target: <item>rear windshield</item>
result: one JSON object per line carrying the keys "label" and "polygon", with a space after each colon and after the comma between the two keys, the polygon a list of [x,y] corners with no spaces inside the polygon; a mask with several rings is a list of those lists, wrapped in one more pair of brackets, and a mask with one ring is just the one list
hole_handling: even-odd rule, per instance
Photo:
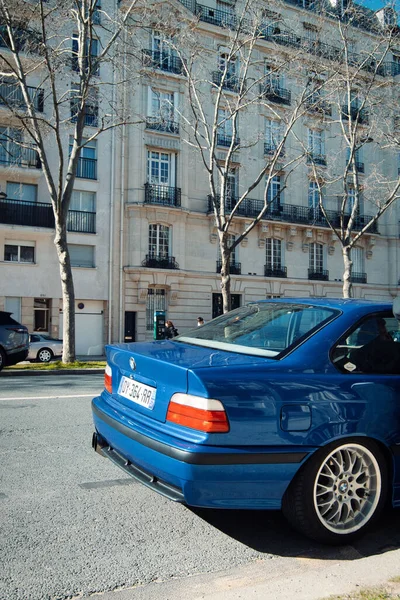
{"label": "rear windshield", "polygon": [[335,317],[339,312],[329,308],[319,306],[288,303],[252,303],[220,316],[200,327],[174,338],[174,341],[180,341],[212,348],[254,355],[279,358],[279,356],[304,340]]}
{"label": "rear windshield", "polygon": [[0,311],[0,325],[19,325],[19,323],[12,318],[11,319],[10,313]]}

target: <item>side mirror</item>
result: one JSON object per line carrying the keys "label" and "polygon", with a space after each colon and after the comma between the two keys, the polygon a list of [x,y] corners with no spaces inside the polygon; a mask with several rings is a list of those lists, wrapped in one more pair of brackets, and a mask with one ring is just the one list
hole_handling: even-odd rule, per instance
{"label": "side mirror", "polygon": [[399,296],[395,298],[393,302],[393,308],[392,308],[395,318],[400,320],[400,298]]}

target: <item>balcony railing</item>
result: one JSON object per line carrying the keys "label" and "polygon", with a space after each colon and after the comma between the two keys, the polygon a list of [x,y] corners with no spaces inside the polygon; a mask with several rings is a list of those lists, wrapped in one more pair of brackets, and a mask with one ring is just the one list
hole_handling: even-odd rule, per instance
{"label": "balcony railing", "polygon": [[287,105],[291,105],[291,93],[289,90],[269,84],[260,84],[260,95],[266,99],[272,102]]}
{"label": "balcony railing", "polygon": [[264,275],[267,277],[287,278],[287,267],[285,266],[264,265]]}
{"label": "balcony railing", "polygon": [[168,206],[181,207],[181,189],[176,187],[160,185],[156,184],[145,183],[145,204],[156,204],[161,205]]}
{"label": "balcony railing", "polygon": [[351,119],[353,121],[357,120],[358,117],[358,123],[368,125],[369,123],[369,115],[368,110],[355,107],[350,107],[350,110],[345,104],[342,108],[342,119],[347,120]]}
{"label": "balcony railing", "polygon": [[38,152],[34,146],[27,147],[19,146],[16,141],[15,143],[6,140],[0,140],[0,166],[41,169],[41,163]]}
{"label": "balcony railing", "polygon": [[165,269],[179,269],[179,264],[176,262],[175,257],[166,256],[160,255],[148,254],[142,262],[142,266],[145,267]]}
{"label": "balcony railing", "polygon": [[[328,223],[322,211],[319,207],[312,207],[293,205],[281,203],[278,205],[275,203],[269,205],[266,212],[263,217],[263,220],[274,221],[278,221],[308,225],[317,225],[321,227],[329,227]],[[235,211],[235,215],[242,217],[253,218],[259,214],[264,206],[264,202],[262,200],[246,198]],[[354,228],[355,232],[361,229],[370,221],[372,217],[368,215],[360,215],[355,218]],[[340,211],[326,210],[327,217],[335,227],[340,227]],[[235,196],[226,199],[225,203],[226,211],[231,211],[237,202],[239,198]],[[374,222],[367,231],[369,233],[378,233],[378,229],[377,222]],[[212,198],[209,194],[208,199],[208,212],[213,213],[213,205]],[[348,222],[349,216],[345,214],[344,223],[344,227]],[[216,196],[216,203],[219,208],[220,197]]]}
{"label": "balcony railing", "polygon": [[328,270],[320,269],[309,268],[308,271],[308,279],[311,280],[321,280],[328,281],[329,279],[329,272]]}
{"label": "balcony railing", "polygon": [[[22,26],[13,26],[13,39],[16,52],[39,53],[43,45],[42,37],[39,32]],[[0,24],[0,47],[11,49],[10,39],[8,33],[7,26],[3,24]]]}
{"label": "balcony railing", "polygon": [[320,114],[322,115],[331,116],[332,112],[332,108],[329,102],[323,100],[319,98],[312,98],[306,102],[306,106],[307,110],[311,112]]}
{"label": "balcony railing", "polygon": [[350,279],[352,283],[367,283],[367,274],[362,272],[353,272],[351,275]]}
{"label": "balcony railing", "polygon": [[164,132],[174,134],[179,134],[179,123],[175,122],[176,121],[162,119],[161,117],[146,117],[146,129]]}
{"label": "balcony railing", "polygon": [[[0,104],[3,105],[16,107],[22,109],[22,110],[26,108],[26,103],[21,90],[16,83],[0,82]],[[44,89],[27,86],[28,95],[34,107],[37,112],[43,112],[44,108]]]}
{"label": "balcony railing", "polygon": [[222,88],[228,90],[235,92],[238,92],[240,88],[240,81],[238,77],[230,73],[226,73],[224,80],[223,79],[224,72],[220,71],[214,71],[212,74],[212,81],[214,84],[219,86],[222,83]]}
{"label": "balcony railing", "polygon": [[[226,147],[230,147],[233,139],[232,135],[226,135],[218,133],[217,134],[217,145],[219,146]],[[234,142],[234,147],[237,147],[240,143],[240,139],[237,137],[235,137]]]}
{"label": "balcony railing", "polygon": [[[6,198],[8,199],[0,200],[0,223],[4,224],[47,228],[54,229],[55,225],[54,215],[52,205],[48,203],[32,202]],[[67,230],[71,232],[90,233],[96,233],[95,225],[96,217],[96,213],[80,211],[70,210],[67,219]]]}
{"label": "balcony railing", "polygon": [[326,166],[326,156],[321,154],[316,154],[311,151],[308,154],[307,159],[307,163],[313,163],[319,165]]}
{"label": "balcony railing", "polygon": [[96,180],[97,178],[97,159],[82,157],[81,156],[78,160],[76,175],[77,178],[82,178]]}
{"label": "balcony railing", "polygon": [[[93,105],[85,107],[84,120],[84,125],[87,126],[98,127],[98,105],[94,104]],[[75,102],[71,100],[71,122],[77,122],[77,107]]]}
{"label": "balcony railing", "polygon": [[236,29],[238,24],[238,20],[235,14],[231,11],[212,8],[211,7],[199,4],[196,2],[194,11],[201,21],[211,24],[232,29]]}
{"label": "balcony railing", "polygon": [[[275,154],[278,144],[271,143],[269,142],[265,142],[264,145],[264,154]],[[283,147],[279,153],[279,156],[284,156],[285,154],[285,150]]]}
{"label": "balcony railing", "polygon": [[154,51],[150,49],[142,49],[142,64],[145,66],[180,75],[184,73],[184,69],[182,61],[179,57],[173,54],[166,52]]}
{"label": "balcony railing", "polygon": [[[230,262],[229,265],[229,270],[230,274],[241,274],[241,263],[235,262]],[[216,265],[216,272],[220,274],[222,266],[222,262],[221,260],[217,260]]]}

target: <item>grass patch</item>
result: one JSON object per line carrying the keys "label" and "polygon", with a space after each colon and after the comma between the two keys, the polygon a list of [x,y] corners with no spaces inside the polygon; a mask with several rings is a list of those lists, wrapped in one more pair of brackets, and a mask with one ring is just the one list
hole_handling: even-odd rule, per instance
{"label": "grass patch", "polygon": [[100,368],[104,369],[106,365],[106,361],[76,361],[72,363],[64,363],[61,361],[53,361],[49,363],[19,363],[13,366],[5,367],[8,370],[40,370],[44,371],[59,370],[66,370],[85,369]]}

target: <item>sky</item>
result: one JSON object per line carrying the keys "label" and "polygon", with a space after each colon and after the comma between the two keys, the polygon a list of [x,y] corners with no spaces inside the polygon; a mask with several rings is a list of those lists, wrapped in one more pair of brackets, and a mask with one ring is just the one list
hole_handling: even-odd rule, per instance
{"label": "sky", "polygon": [[[376,10],[377,10],[388,4],[391,4],[391,2],[387,2],[382,0],[356,0],[356,4],[361,4],[371,9]],[[396,2],[396,7],[398,11],[399,9],[399,2]]]}

